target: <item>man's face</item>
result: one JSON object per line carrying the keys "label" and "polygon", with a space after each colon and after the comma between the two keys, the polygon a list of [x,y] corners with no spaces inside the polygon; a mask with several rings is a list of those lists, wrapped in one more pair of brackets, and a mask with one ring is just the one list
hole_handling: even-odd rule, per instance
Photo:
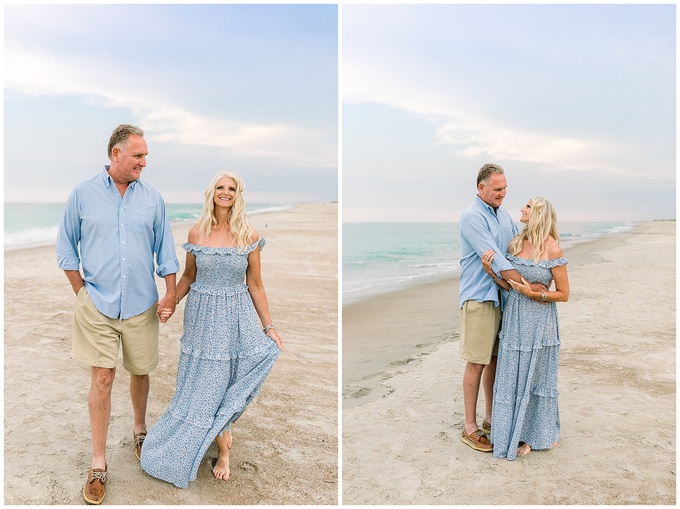
{"label": "man's face", "polygon": [[120,147],[115,147],[112,151],[112,159],[117,167],[117,173],[122,181],[131,182],[140,178],[142,170],[146,165],[146,157],[148,154],[147,145],[143,137],[135,135],[130,135],[127,141]]}
{"label": "man's face", "polygon": [[507,183],[504,175],[500,174],[492,174],[487,185],[483,182],[479,184],[478,190],[480,199],[489,205],[495,208],[500,207],[504,198],[505,198],[506,194]]}

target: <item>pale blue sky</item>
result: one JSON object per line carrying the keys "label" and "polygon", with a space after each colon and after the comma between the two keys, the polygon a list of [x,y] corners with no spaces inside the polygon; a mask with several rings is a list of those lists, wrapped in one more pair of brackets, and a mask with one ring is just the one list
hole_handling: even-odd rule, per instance
{"label": "pale blue sky", "polygon": [[560,220],[626,221],[676,218],[675,5],[344,5],[342,11],[342,91],[343,97],[342,196],[344,221],[455,221],[476,195],[476,172],[485,162],[497,162],[505,168],[509,187],[504,205],[517,220],[521,206],[532,196],[544,196],[555,204]]}
{"label": "pale blue sky", "polygon": [[316,202],[338,199],[338,7],[331,5],[4,5],[4,73],[5,201],[64,201],[74,184],[97,173],[107,161],[106,149],[111,130],[120,123],[134,123],[145,130],[150,154],[142,178],[156,186],[168,202],[201,202],[203,189],[218,170],[229,169],[238,172],[246,181],[248,201],[260,203]]}

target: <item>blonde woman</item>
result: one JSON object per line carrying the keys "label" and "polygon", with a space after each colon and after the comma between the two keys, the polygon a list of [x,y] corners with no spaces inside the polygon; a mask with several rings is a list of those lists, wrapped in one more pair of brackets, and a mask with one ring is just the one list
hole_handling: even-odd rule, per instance
{"label": "blonde woman", "polygon": [[181,339],[181,350],[176,383],[176,392],[168,408],[157,424],[149,431],[142,447],[141,466],[150,475],[184,488],[196,477],[198,468],[210,444],[215,440],[218,448],[218,457],[212,469],[216,479],[226,480],[229,476],[229,450],[232,445],[231,424],[235,422],[258,392],[283,347],[283,342],[271,320],[267,298],[260,272],[260,252],[265,242],[247,221],[242,194],[244,183],[235,173],[223,172],[216,175],[206,189],[203,216],[189,231],[188,240],[182,247],[187,251],[185,269],[177,285],[177,303],[188,295],[184,313],[184,332]]}
{"label": "blonde woman", "polygon": [[[503,279],[494,273],[491,267],[494,253],[491,249],[482,255],[482,264],[486,272],[502,287],[510,292],[503,313],[492,408],[491,437],[494,457],[511,459],[529,454],[532,450],[549,449],[557,445],[560,428],[558,401],[557,379],[560,338],[556,302],[567,302],[569,295],[569,285],[566,266],[559,243],[556,212],[550,202],[540,197],[530,199],[522,211],[521,222],[525,223],[523,230],[510,242],[508,259],[521,276],[521,282]],[[545,285],[546,291],[532,291],[531,282]],[[554,281],[554,291],[549,289]]]}

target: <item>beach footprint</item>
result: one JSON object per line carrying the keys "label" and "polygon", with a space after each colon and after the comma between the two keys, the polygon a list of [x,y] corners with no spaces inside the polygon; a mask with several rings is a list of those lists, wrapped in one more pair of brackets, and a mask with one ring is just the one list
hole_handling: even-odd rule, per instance
{"label": "beach footprint", "polygon": [[244,470],[250,472],[257,472],[259,468],[255,464],[245,461],[239,465],[239,469]]}

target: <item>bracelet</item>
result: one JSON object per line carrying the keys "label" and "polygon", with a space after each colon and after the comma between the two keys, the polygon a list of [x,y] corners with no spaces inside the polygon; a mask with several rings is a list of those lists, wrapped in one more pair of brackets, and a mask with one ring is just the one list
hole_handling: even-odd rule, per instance
{"label": "bracelet", "polygon": [[273,323],[270,324],[262,329],[265,334],[271,329],[275,329]]}
{"label": "bracelet", "polygon": [[541,300],[542,302],[546,302],[547,300],[547,296],[545,292],[541,292]]}

